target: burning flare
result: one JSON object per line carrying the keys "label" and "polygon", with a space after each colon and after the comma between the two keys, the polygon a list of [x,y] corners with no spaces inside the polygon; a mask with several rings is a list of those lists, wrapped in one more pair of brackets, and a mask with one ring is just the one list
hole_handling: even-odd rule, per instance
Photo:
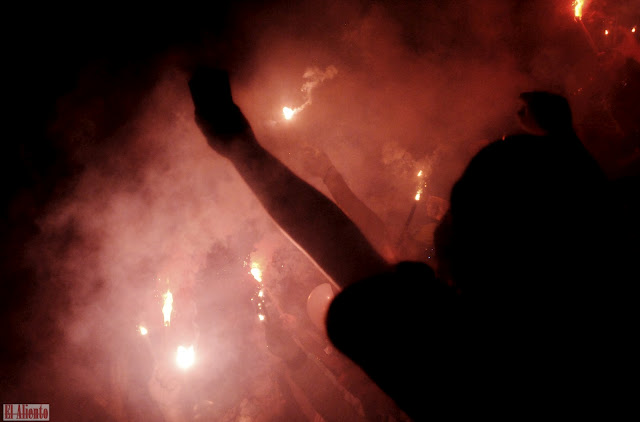
{"label": "burning flare", "polygon": [[283,114],[286,120],[290,120],[294,115],[296,112],[296,111],[288,107],[284,107],[282,111],[283,111]]}
{"label": "burning flare", "polygon": [[574,10],[574,15],[576,19],[581,19],[582,17],[583,10],[584,4],[584,0],[576,0],[573,2]]}
{"label": "burning flare", "polygon": [[187,348],[183,346],[178,346],[177,350],[176,361],[177,365],[182,369],[186,369],[190,367],[194,364],[195,358],[195,354],[193,344]]}
{"label": "burning flare", "polygon": [[164,323],[165,327],[170,325],[171,314],[172,312],[173,296],[169,289],[167,293],[163,294],[164,302],[163,306],[162,311],[164,318]]}
{"label": "burning flare", "polygon": [[144,336],[148,334],[148,330],[144,326],[140,325],[138,328],[138,330],[142,336]]}
{"label": "burning flare", "polygon": [[599,49],[595,44],[593,40],[582,19],[583,13],[583,9],[585,4],[585,0],[576,0],[572,3],[574,8],[574,20],[580,24],[581,28],[585,35],[590,46],[595,54],[599,54]]}
{"label": "burning flare", "polygon": [[256,281],[261,282],[263,281],[262,276],[262,271],[257,263],[252,263],[250,272]]}
{"label": "burning flare", "polygon": [[331,79],[338,73],[337,67],[330,65],[323,71],[316,67],[308,68],[303,75],[303,77],[306,81],[301,88],[301,91],[305,94],[306,100],[302,105],[293,109],[284,106],[282,110],[285,119],[290,120],[296,114],[301,111],[312,102],[311,93],[313,89],[326,80]]}
{"label": "burning flare", "polygon": [[[426,183],[425,185],[422,179],[420,183],[424,186],[420,186],[417,191],[415,197],[414,196],[415,201],[419,201],[421,197],[423,190],[424,187],[426,187]],[[418,174],[417,172],[417,177],[421,178],[425,175],[424,174],[423,170],[419,170]]]}
{"label": "burning flare", "polygon": [[302,106],[292,109],[288,107],[283,107],[283,114],[286,120],[290,120],[294,117],[293,116],[297,114],[301,111],[309,104],[310,104],[310,101],[306,101]]}

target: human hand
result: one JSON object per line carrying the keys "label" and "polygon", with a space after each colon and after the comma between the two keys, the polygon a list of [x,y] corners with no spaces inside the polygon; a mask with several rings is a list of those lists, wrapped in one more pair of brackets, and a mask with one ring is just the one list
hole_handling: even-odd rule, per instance
{"label": "human hand", "polygon": [[239,108],[233,101],[229,81],[228,73],[224,70],[203,67],[196,69],[188,83],[195,108],[196,121],[212,148],[223,155],[227,155],[230,151],[231,146],[238,141],[254,140],[249,123]]}

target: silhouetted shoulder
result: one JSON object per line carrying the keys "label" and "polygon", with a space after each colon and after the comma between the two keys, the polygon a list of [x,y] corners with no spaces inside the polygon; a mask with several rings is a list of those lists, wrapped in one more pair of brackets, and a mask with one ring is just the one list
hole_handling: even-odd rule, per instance
{"label": "silhouetted shoulder", "polygon": [[[425,416],[434,414],[447,399],[457,372],[460,351],[465,349],[461,344],[461,338],[465,339],[461,306],[462,299],[454,289],[437,280],[432,269],[424,263],[404,262],[397,265],[390,271],[361,281],[346,288],[336,296],[330,307],[327,318],[328,335],[335,346],[363,369],[401,407],[415,420],[422,420]],[[434,400],[425,407],[425,399],[429,396]]]}

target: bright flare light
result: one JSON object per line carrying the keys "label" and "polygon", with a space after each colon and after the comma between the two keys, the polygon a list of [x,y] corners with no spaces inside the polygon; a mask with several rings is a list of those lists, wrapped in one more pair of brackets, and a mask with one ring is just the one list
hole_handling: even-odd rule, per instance
{"label": "bright flare light", "polygon": [[139,326],[139,331],[142,336],[144,336],[148,334],[148,330],[143,326]]}
{"label": "bright flare light", "polygon": [[283,111],[283,114],[286,120],[290,120],[293,116],[295,113],[295,111],[288,107],[284,107],[282,111]]}
{"label": "bright flare light", "polygon": [[163,294],[164,302],[162,310],[162,312],[164,316],[164,324],[165,326],[169,326],[171,317],[172,309],[173,298],[172,293],[168,289],[167,293]]}
{"label": "bright flare light", "polygon": [[[419,201],[421,197],[421,195],[423,191],[423,187],[419,187],[417,191],[415,197],[415,201]],[[423,177],[424,173],[423,174],[423,170],[419,170],[418,174],[417,172],[417,177]]]}
{"label": "bright flare light", "polygon": [[609,33],[608,29],[607,31],[606,29],[604,32],[605,35],[608,35]]}
{"label": "bright flare light", "polygon": [[182,369],[186,369],[190,367],[194,364],[195,358],[195,354],[193,344],[187,348],[183,346],[178,346],[176,360],[177,365]]}
{"label": "bright flare light", "polygon": [[252,263],[250,272],[256,281],[261,282],[262,282],[262,271],[257,263]]}
{"label": "bright flare light", "polygon": [[631,30],[632,33],[635,33],[636,31],[636,27],[634,26]]}
{"label": "bright flare light", "polygon": [[584,0],[576,0],[573,2],[574,10],[574,14],[575,18],[580,19],[582,18],[582,13],[584,4]]}

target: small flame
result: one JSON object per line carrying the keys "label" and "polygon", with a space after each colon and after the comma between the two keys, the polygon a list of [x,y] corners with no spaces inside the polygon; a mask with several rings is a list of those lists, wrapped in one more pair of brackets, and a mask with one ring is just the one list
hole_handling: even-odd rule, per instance
{"label": "small flame", "polygon": [[143,326],[140,325],[138,329],[141,335],[144,336],[148,334],[148,330]]}
{"label": "small flame", "polygon": [[609,31],[606,29],[605,28],[604,34],[607,35],[609,34]]}
{"label": "small flame", "polygon": [[258,297],[263,297],[264,295],[264,294],[263,290],[260,290],[258,294]]}
{"label": "small flame", "polygon": [[636,31],[636,27],[634,26],[631,30],[632,33],[635,33]]}
{"label": "small flame", "polygon": [[584,0],[576,0],[573,2],[574,10],[574,14],[575,18],[580,19],[582,18],[583,7],[584,5]]}
{"label": "small flame", "polygon": [[262,276],[262,271],[259,267],[259,264],[255,263],[252,263],[250,272],[256,281],[261,282],[263,281]]}
{"label": "small flame", "polygon": [[195,358],[195,354],[193,344],[187,348],[183,346],[178,346],[176,360],[177,365],[182,369],[186,369],[190,367],[194,364]]}
{"label": "small flame", "polygon": [[286,120],[290,120],[293,116],[295,114],[295,110],[292,109],[288,107],[284,107],[283,110],[282,108],[283,114]]}
{"label": "small flame", "polygon": [[[414,198],[415,198],[415,201],[419,201],[422,193],[423,191],[423,187],[419,187]],[[418,174],[417,172],[417,177],[422,177],[424,174],[423,170],[419,170]],[[423,182],[420,183],[423,184]]]}
{"label": "small flame", "polygon": [[265,315],[261,314],[259,314],[258,317],[260,321],[264,321],[265,319]]}
{"label": "small flame", "polygon": [[163,306],[162,311],[164,318],[164,323],[165,327],[170,325],[171,314],[172,312],[173,296],[169,289],[167,293],[163,294],[164,302]]}

